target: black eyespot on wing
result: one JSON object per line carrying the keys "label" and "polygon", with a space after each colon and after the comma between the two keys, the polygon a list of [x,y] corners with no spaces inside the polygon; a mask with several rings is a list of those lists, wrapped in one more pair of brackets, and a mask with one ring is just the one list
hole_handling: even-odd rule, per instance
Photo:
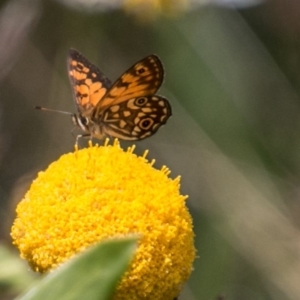
{"label": "black eyespot on wing", "polygon": [[145,72],[145,69],[143,68],[141,68],[137,70],[137,74],[141,74]]}
{"label": "black eyespot on wing", "polygon": [[144,118],[146,119],[141,120],[139,124],[139,126],[142,128],[140,129],[147,130],[152,126],[154,122],[153,119],[149,118]]}
{"label": "black eyespot on wing", "polygon": [[147,97],[139,97],[141,98],[137,98],[135,101],[135,105],[140,106],[142,106],[146,104],[148,100]]}

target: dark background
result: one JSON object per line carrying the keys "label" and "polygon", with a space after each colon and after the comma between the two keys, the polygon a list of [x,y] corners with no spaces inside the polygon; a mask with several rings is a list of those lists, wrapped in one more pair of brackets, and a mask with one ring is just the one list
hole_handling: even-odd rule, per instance
{"label": "dark background", "polygon": [[[300,299],[300,237],[299,233],[300,197],[300,4],[299,0],[235,1],[236,6],[224,1],[216,1],[203,5],[198,0],[191,4],[188,0],[166,1],[148,1],[150,7],[139,6],[139,1],[116,1],[114,6],[112,1],[18,1],[6,0],[0,6],[0,257],[0,298],[9,299],[24,289],[36,278],[11,244],[10,228],[15,216],[15,208],[39,171],[43,170],[61,155],[73,150],[72,124],[68,116],[33,110],[34,105],[75,112],[66,66],[67,51],[71,47],[76,48],[95,64],[113,81],[135,62],[152,53],[157,54],[163,61],[166,73],[165,81],[159,93],[171,101],[174,116],[153,137],[137,143],[137,153],[150,149],[149,159],[155,158],[157,169],[165,164],[172,170],[171,177],[182,176],[182,193],[190,195],[187,203],[193,217],[199,258],[195,261],[194,270],[181,296],[182,300],[214,300],[226,294],[226,300],[265,300]],[[163,6],[159,8],[152,7],[156,2]]]}

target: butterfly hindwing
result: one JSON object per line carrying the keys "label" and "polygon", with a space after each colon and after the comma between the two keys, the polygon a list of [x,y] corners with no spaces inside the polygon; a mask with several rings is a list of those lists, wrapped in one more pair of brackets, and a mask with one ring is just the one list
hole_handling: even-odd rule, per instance
{"label": "butterfly hindwing", "polygon": [[111,81],[95,66],[88,61],[81,53],[74,49],[70,49],[69,53],[68,62],[68,68],[70,81],[74,96],[75,101],[79,112],[83,115],[88,115],[105,95],[107,91],[112,85]]}
{"label": "butterfly hindwing", "polygon": [[138,62],[125,72],[113,85],[108,91],[104,98],[98,103],[97,108],[99,110],[103,107],[109,106],[115,104],[117,104],[130,99],[154,94],[159,88],[163,82],[164,72],[162,64],[159,58],[155,55],[150,55]]}
{"label": "butterfly hindwing", "polygon": [[131,99],[127,101],[124,101],[118,104],[114,104],[105,109],[103,113],[103,120],[106,125],[105,129],[106,135],[128,140],[136,140],[143,139],[155,133],[159,128],[161,126],[166,123],[171,114],[171,107],[168,101],[163,97],[156,95],[152,95],[150,96],[145,96]]}

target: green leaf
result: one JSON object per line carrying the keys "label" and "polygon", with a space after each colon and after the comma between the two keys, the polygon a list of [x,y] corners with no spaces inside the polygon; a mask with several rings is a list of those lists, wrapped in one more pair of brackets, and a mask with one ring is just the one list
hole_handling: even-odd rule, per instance
{"label": "green leaf", "polygon": [[18,298],[20,300],[77,300],[75,299],[102,300],[111,299],[117,284],[126,270],[133,256],[136,247],[137,237],[106,241],[95,246],[66,263],[52,273],[48,275],[37,285],[27,292],[25,295]]}
{"label": "green leaf", "polygon": [[9,294],[13,294],[18,293],[18,294],[35,281],[37,275],[33,272],[28,272],[28,264],[24,260],[20,260],[20,258],[16,251],[12,251],[7,245],[0,243],[0,291],[1,289],[0,296],[0,300],[2,295],[1,292],[5,292]]}

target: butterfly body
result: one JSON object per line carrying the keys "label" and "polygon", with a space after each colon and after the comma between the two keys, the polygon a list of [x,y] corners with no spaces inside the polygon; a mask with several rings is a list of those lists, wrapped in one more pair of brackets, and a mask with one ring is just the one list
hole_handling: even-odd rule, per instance
{"label": "butterfly body", "polygon": [[151,55],[138,62],[127,71],[113,84],[97,67],[92,64],[81,54],[77,50],[71,49],[69,53],[68,65],[69,71],[69,76],[78,112],[72,116],[73,123],[84,131],[85,135],[101,139],[108,137],[113,137],[126,140],[138,140],[146,138],[156,132],[161,125],[165,124],[167,120],[171,115],[171,107],[168,101],[163,97],[155,94],[162,82],[164,74],[162,64],[157,56]]}

